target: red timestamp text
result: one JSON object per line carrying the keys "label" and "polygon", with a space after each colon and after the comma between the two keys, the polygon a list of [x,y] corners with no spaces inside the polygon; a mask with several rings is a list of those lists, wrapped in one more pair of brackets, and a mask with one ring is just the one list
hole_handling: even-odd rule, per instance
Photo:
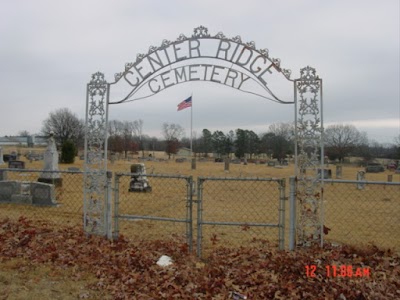
{"label": "red timestamp text", "polygon": [[[325,271],[326,277],[370,277],[371,272],[369,267],[356,267],[352,265],[326,265],[325,267]],[[315,277],[319,274],[318,271],[317,265],[306,265],[305,268],[305,272],[307,277]]]}

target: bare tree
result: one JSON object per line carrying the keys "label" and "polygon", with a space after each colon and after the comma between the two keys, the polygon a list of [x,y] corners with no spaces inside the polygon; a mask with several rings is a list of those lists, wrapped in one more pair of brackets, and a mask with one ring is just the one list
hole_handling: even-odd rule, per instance
{"label": "bare tree", "polygon": [[274,123],[269,126],[269,133],[273,133],[276,137],[277,136],[284,138],[287,141],[289,142],[293,140],[294,134],[294,124],[292,123],[288,123],[282,122],[280,123]]}
{"label": "bare tree", "polygon": [[108,145],[110,150],[116,152],[124,152],[125,157],[127,157],[129,151],[135,152],[139,150],[139,142],[135,140],[134,134],[135,132],[135,122],[129,121],[123,121],[113,120],[108,123],[108,132],[109,136],[108,141]]}
{"label": "bare tree", "polygon": [[20,131],[19,134],[18,132],[19,136],[30,136],[31,134],[26,130],[22,130],[24,131]]}
{"label": "bare tree", "polygon": [[162,133],[165,139],[166,143],[166,152],[168,155],[170,160],[171,154],[176,154],[178,150],[179,144],[179,139],[183,136],[184,132],[184,131],[183,127],[178,124],[171,123],[163,123],[162,129]]}
{"label": "bare tree", "polygon": [[325,139],[326,151],[328,155],[331,159],[336,159],[343,160],[345,156],[348,156],[351,152],[355,151],[357,147],[368,144],[366,133],[360,132],[357,129],[354,125],[347,125],[339,124],[329,126],[325,131]]}
{"label": "bare tree", "polygon": [[143,129],[143,120],[140,119],[138,120],[133,121],[132,126],[132,131],[134,138],[139,146],[139,150],[140,148],[142,151],[142,157],[144,157],[144,148]]}
{"label": "bare tree", "polygon": [[52,131],[56,140],[59,144],[63,144],[64,142],[68,140],[72,141],[75,145],[79,146],[83,146],[84,132],[84,124],[83,120],[81,120],[67,108],[62,108],[50,113],[48,118],[43,121],[42,133],[49,136]]}

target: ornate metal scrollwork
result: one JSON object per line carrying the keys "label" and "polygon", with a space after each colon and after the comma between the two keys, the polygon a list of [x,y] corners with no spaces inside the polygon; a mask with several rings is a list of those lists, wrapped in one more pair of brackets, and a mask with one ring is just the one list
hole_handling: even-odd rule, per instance
{"label": "ornate metal scrollwork", "polygon": [[194,29],[194,34],[192,36],[193,38],[206,37],[210,37],[210,33],[209,35],[208,30],[207,28],[203,26],[200,26]]}
{"label": "ornate metal scrollwork", "polygon": [[295,80],[297,107],[296,112],[297,120],[296,129],[297,165],[296,174],[298,179],[297,190],[297,195],[299,206],[299,210],[297,230],[298,244],[307,246],[320,241],[322,237],[321,234],[322,220],[321,216],[322,208],[322,189],[320,177],[323,172],[318,170],[324,169],[321,165],[321,156],[323,159],[323,127],[321,113],[321,80],[316,74],[315,69],[308,66],[300,70],[301,74],[300,79]]}
{"label": "ornate metal scrollwork", "polygon": [[105,225],[106,177],[106,172],[107,168],[106,163],[107,121],[107,109],[108,85],[104,78],[104,74],[98,72],[92,75],[92,79],[87,86],[87,101],[86,122],[85,145],[85,163],[84,186],[84,228],[86,233],[92,234],[105,235]]}
{"label": "ornate metal scrollwork", "polygon": [[245,44],[248,48],[250,48],[256,50],[256,46],[254,41],[251,41]]}
{"label": "ornate metal scrollwork", "polygon": [[222,32],[218,32],[215,36],[215,38],[220,39],[227,39],[227,38]]}
{"label": "ornate metal scrollwork", "polygon": [[135,62],[125,64],[125,70],[123,76],[115,76],[115,82],[119,81],[131,68],[140,63],[149,55],[159,50],[164,50],[170,46],[174,44],[180,43],[188,40],[201,39],[218,39],[240,44],[259,53],[273,63],[274,63],[277,68],[277,71],[280,71],[286,78],[290,80],[291,71],[287,69],[281,69],[279,59],[270,58],[269,54],[267,49],[257,49],[254,41],[246,42],[242,41],[242,39],[239,35],[230,38],[224,35],[224,33],[220,32],[213,36],[212,37],[208,30],[205,26],[201,26],[194,28],[192,36],[187,36],[181,33],[178,38],[174,41],[164,39],[159,47],[155,46],[151,46],[146,54],[137,54]]}

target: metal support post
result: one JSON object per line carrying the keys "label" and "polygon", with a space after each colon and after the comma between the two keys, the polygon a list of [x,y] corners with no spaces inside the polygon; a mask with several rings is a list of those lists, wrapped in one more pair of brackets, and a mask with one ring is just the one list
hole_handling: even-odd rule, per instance
{"label": "metal support post", "polygon": [[289,250],[292,251],[295,249],[296,231],[296,178],[293,176],[289,178],[289,184],[290,188],[289,195]]}

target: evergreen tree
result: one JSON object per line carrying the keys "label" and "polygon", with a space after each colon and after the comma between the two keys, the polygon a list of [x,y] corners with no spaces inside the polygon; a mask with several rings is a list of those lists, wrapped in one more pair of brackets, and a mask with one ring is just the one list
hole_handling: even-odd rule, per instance
{"label": "evergreen tree", "polygon": [[72,141],[68,140],[65,140],[62,145],[61,162],[63,163],[70,164],[74,163],[74,160],[77,153],[77,149],[75,145]]}

